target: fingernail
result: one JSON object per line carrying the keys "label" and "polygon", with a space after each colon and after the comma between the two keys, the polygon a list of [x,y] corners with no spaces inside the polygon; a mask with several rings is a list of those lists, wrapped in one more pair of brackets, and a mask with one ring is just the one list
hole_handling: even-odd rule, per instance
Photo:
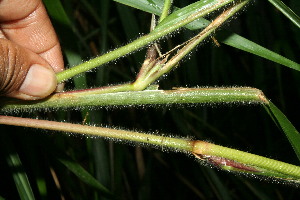
{"label": "fingernail", "polygon": [[55,89],[57,84],[56,77],[54,71],[43,66],[36,64],[31,66],[26,76],[26,77],[19,90],[19,92],[23,93],[23,94],[35,97],[41,97],[39,98],[45,97],[52,93]]}

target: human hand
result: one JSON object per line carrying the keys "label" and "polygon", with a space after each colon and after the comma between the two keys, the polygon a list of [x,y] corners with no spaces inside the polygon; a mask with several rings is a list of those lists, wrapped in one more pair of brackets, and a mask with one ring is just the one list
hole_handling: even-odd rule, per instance
{"label": "human hand", "polygon": [[51,94],[57,88],[57,82],[55,72],[63,71],[63,60],[59,42],[46,11],[41,0],[2,0],[0,3],[0,95],[12,97],[20,99],[29,100],[41,99]]}

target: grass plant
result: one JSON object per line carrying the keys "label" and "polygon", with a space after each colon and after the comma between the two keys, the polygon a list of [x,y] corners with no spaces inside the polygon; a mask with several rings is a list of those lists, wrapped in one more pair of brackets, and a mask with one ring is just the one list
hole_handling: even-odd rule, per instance
{"label": "grass plant", "polygon": [[200,1],[144,0],[87,1],[75,0],[68,1],[44,0],[45,5],[60,38],[68,69],[57,74],[58,82],[66,82],[66,92],[54,94],[40,101],[22,101],[5,98],[1,100],[1,151],[1,180],[8,183],[0,188],[0,198],[7,199],[152,199],[159,197],[165,199],[297,199],[300,176],[300,137],[297,127],[300,92],[298,87],[300,66],[297,54],[300,45],[298,8],[296,0],[291,0],[289,4],[276,0],[254,2],[250,0],[205,0]]}

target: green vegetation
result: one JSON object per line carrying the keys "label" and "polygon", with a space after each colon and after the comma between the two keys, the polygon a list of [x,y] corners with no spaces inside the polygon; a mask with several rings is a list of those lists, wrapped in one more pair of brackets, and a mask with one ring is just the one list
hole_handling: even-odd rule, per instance
{"label": "green vegetation", "polygon": [[[300,61],[298,55],[300,43],[299,30],[299,0],[284,2],[277,0],[251,2],[230,0],[184,1],[142,0],[90,1],[72,0],[68,1],[46,0],[44,2],[61,41],[66,63],[69,69],[57,75],[59,81],[66,81],[66,90],[76,90],[90,88],[100,88],[53,95],[47,99],[37,102],[26,102],[7,99],[2,99],[1,112],[14,116],[0,116],[0,123],[13,126],[1,125],[1,164],[1,180],[0,197],[7,199],[152,199],[241,199],[297,199],[300,174],[299,160],[300,156],[300,139],[297,112],[299,108]],[[150,28],[153,18],[150,13],[161,15],[158,26]],[[89,58],[94,58],[87,62],[81,62]],[[158,46],[162,55],[156,52]],[[15,126],[33,127],[24,128]]]}

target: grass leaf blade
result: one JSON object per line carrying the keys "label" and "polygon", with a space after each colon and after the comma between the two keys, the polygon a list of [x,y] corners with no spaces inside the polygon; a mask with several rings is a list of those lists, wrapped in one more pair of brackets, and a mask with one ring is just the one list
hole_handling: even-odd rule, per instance
{"label": "grass leaf blade", "polygon": [[300,28],[300,17],[295,13],[287,6],[281,1],[279,0],[270,0],[268,1],[272,4],[281,12],[291,21],[299,28]]}
{"label": "grass leaf blade", "polygon": [[114,0],[114,1],[140,10],[151,13],[158,15],[160,15],[163,8],[164,2],[160,0],[150,0],[152,1],[142,0],[135,1],[129,0]]}
{"label": "grass leaf blade", "polygon": [[112,197],[112,195],[106,187],[104,186],[98,181],[88,172],[80,165],[76,162],[70,159],[65,156],[64,157],[60,156],[61,157],[57,157],[58,161],[71,171],[82,181],[100,191],[107,196]]}
{"label": "grass leaf blade", "polygon": [[18,154],[15,149],[13,144],[10,139],[10,138],[5,135],[1,134],[1,140],[6,142],[5,143],[3,142],[6,155],[7,155],[6,159],[9,166],[12,171],[13,181],[14,179],[15,184],[21,200],[34,200],[35,198],[29,181],[26,173],[23,167],[23,165]]}
{"label": "grass leaf blade", "polygon": [[283,130],[286,135],[296,154],[299,160],[300,160],[300,135],[299,133],[293,125],[281,111],[271,102],[264,108],[266,108],[271,117],[279,127]]}
{"label": "grass leaf blade", "polygon": [[293,69],[299,71],[300,71],[300,64],[294,62],[276,53],[257,44],[241,36],[234,33],[224,32],[219,35],[220,37],[221,42],[233,47],[237,48],[239,49],[253,54],[259,56],[277,63]]}

